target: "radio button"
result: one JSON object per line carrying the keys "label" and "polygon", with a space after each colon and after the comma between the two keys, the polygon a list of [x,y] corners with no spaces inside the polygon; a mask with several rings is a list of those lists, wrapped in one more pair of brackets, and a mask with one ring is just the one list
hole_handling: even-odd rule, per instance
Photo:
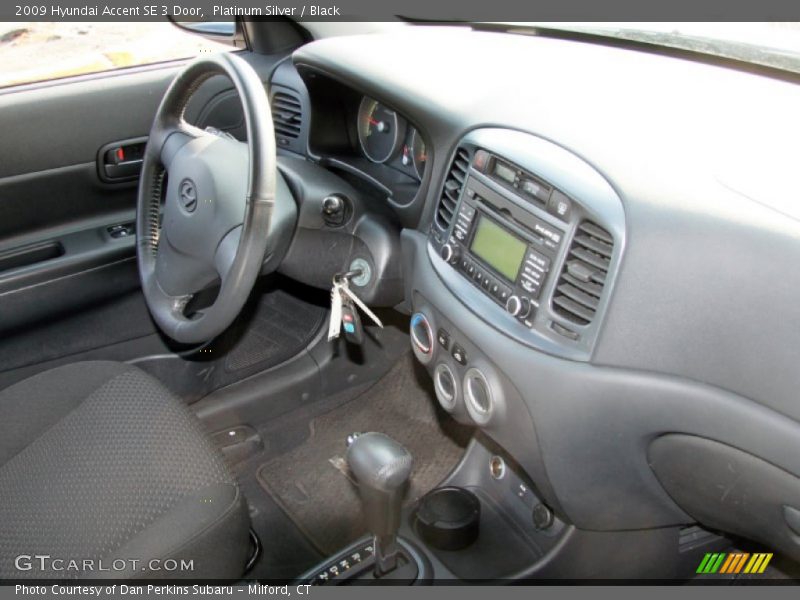
{"label": "radio button", "polygon": [[527,266],[523,269],[522,278],[525,279],[532,280],[540,283],[542,277],[544,273],[540,270],[534,267]]}
{"label": "radio button", "polygon": [[572,206],[571,200],[561,192],[557,190],[553,190],[550,200],[547,207],[548,212],[554,215],[560,219],[567,222],[570,220],[570,217]]}
{"label": "radio button", "polygon": [[521,178],[520,185],[522,191],[536,199],[546,206],[550,196],[550,188],[540,183],[528,178]]}
{"label": "radio button", "polygon": [[526,263],[535,266],[539,267],[541,271],[545,272],[549,270],[550,262],[549,258],[531,249],[530,248],[526,256]]}
{"label": "radio button", "polygon": [[538,279],[547,272],[544,269],[538,265],[526,262],[522,272],[534,278]]}
{"label": "radio button", "polygon": [[539,222],[534,223],[534,231],[545,239],[545,244],[546,246],[548,241],[552,242],[557,245],[561,242],[562,236],[561,232],[547,225],[543,222],[539,221]]}
{"label": "radio button", "polygon": [[[459,210],[459,214],[463,216],[466,219],[471,222],[475,214],[476,209],[468,204],[464,203],[463,202]],[[474,196],[474,191],[468,188],[467,192],[468,194],[471,190]]]}
{"label": "radio button", "polygon": [[463,227],[464,229],[468,229],[473,219],[473,215],[469,215],[469,214],[462,210],[458,214],[457,222],[459,226]]}
{"label": "radio button", "polygon": [[498,282],[494,282],[489,291],[491,295],[499,301],[505,306],[506,302],[510,296],[511,292],[510,288]]}
{"label": "radio button", "polygon": [[478,150],[475,155],[473,162],[473,167],[479,171],[484,171],[488,163],[489,155],[485,150]]}
{"label": "radio button", "polygon": [[525,291],[529,293],[535,298],[539,295],[541,288],[541,284],[537,282],[523,278],[520,283],[522,287]]}

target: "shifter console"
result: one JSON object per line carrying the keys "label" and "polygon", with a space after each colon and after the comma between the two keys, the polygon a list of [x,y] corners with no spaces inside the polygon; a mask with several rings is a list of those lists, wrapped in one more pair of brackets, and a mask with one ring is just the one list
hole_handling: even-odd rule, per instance
{"label": "shifter console", "polygon": [[324,564],[318,566],[310,573],[302,578],[313,585],[322,585],[352,578],[369,570],[373,563],[374,551],[373,541],[370,539],[365,542],[361,539],[358,544],[348,548],[337,555],[328,559]]}
{"label": "shifter console", "polygon": [[359,485],[359,490],[368,527],[374,538],[376,573],[382,575],[390,572],[397,567],[397,532],[399,528],[402,499],[408,483],[413,465],[413,459],[408,451],[392,438],[380,433],[368,433],[361,435],[350,435],[347,456],[347,462]]}
{"label": "shifter console", "polygon": [[351,582],[361,584],[369,583],[371,581],[416,584],[430,583],[432,573],[430,563],[418,547],[403,539],[398,540],[397,567],[390,572],[379,576],[376,572],[376,564],[374,550],[374,541],[372,536],[366,536],[315,567],[299,578],[299,582],[312,585],[346,585]]}
{"label": "shifter console", "polygon": [[338,553],[302,576],[301,581],[318,585],[331,584],[338,585],[350,581],[389,580],[413,583],[424,583],[430,579],[430,563],[414,545],[397,537],[401,519],[402,500],[409,481],[413,465],[413,457],[402,445],[384,434],[372,433],[348,435],[347,463],[358,483],[366,523],[371,534]]}

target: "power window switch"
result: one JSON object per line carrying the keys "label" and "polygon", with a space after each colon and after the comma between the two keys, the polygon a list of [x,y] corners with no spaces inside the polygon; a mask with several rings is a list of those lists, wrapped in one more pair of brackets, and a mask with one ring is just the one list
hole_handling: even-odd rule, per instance
{"label": "power window switch", "polygon": [[107,228],[108,235],[115,239],[119,239],[129,237],[134,235],[135,230],[132,224],[119,224]]}

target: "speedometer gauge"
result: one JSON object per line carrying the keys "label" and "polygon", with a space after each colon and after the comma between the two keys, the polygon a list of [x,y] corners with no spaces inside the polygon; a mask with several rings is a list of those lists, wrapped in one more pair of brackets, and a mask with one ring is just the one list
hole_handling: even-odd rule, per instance
{"label": "speedometer gauge", "polygon": [[369,160],[378,163],[383,163],[393,156],[402,142],[401,129],[403,123],[394,111],[372,99],[365,96],[360,103],[358,118],[358,136],[363,152]]}
{"label": "speedometer gauge", "polygon": [[418,131],[414,129],[412,134],[411,143],[411,157],[414,170],[420,180],[423,178],[427,156],[426,147],[424,142]]}

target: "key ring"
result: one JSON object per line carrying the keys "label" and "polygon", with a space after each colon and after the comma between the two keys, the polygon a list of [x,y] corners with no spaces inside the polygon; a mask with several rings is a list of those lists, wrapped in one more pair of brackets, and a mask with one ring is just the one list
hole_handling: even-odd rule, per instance
{"label": "key ring", "polygon": [[345,281],[355,278],[363,274],[363,269],[355,269],[342,273],[338,273],[334,275],[333,280],[333,284],[340,284]]}

